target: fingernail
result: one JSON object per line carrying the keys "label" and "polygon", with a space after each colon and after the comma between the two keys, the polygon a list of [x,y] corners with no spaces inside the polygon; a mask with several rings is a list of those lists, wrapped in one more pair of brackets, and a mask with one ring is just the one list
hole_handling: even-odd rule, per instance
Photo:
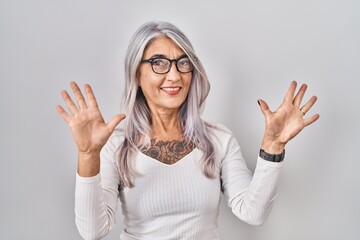
{"label": "fingernail", "polygon": [[260,102],[261,101],[257,100],[258,105],[260,106]]}

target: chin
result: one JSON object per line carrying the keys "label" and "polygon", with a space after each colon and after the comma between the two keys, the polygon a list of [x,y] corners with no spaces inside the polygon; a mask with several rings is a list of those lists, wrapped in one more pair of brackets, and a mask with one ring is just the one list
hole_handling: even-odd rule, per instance
{"label": "chin", "polygon": [[169,102],[171,103],[167,102],[167,103],[163,105],[163,108],[170,109],[179,109],[182,104],[184,101],[177,101],[175,102]]}

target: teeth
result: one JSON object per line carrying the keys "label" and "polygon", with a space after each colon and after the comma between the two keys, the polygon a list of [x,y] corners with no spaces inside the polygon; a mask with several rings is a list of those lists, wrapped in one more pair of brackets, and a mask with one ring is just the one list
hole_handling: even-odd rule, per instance
{"label": "teeth", "polygon": [[181,88],[179,87],[175,88],[162,88],[163,90],[168,91],[174,91],[172,92],[177,91]]}

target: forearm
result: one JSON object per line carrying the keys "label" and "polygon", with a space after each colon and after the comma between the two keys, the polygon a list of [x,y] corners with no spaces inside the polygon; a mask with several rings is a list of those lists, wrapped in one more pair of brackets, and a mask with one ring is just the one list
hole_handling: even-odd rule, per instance
{"label": "forearm", "polygon": [[275,199],[279,176],[280,172],[280,168],[282,167],[283,163],[275,163],[263,160],[259,156],[258,160],[254,175],[248,188],[244,192],[233,199],[230,203],[233,213],[239,218],[248,223],[252,225],[262,225],[270,213]]}
{"label": "forearm", "polygon": [[82,177],[77,175],[76,179],[75,200],[75,221],[79,232],[81,236],[85,239],[99,239],[107,234],[113,225],[114,224],[113,217],[110,216],[103,192],[102,193],[101,178],[99,174],[93,177]]}
{"label": "forearm", "polygon": [[78,152],[78,172],[79,176],[84,177],[92,177],[97,175],[100,171],[100,152],[94,152],[88,153]]}

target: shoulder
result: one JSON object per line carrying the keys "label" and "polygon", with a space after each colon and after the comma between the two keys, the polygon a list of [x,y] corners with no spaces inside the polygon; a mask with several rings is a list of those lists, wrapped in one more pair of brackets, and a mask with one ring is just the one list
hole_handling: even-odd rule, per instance
{"label": "shoulder", "polygon": [[234,141],[237,145],[237,141],[232,131],[227,127],[220,123],[216,123],[206,122],[207,130],[210,138],[212,142],[217,150],[223,153],[228,151],[229,146],[233,145]]}
{"label": "shoulder", "polygon": [[222,124],[221,123],[205,122],[207,129],[208,132],[212,140],[218,140],[222,141],[230,138],[233,137],[233,133],[232,132],[229,128]]}
{"label": "shoulder", "polygon": [[235,136],[231,130],[227,127],[221,124],[217,123],[207,123],[208,129],[208,133],[210,136],[211,140],[214,145],[215,151],[215,158],[217,162],[223,164],[224,161],[228,162],[234,159],[243,159],[241,148]]}

